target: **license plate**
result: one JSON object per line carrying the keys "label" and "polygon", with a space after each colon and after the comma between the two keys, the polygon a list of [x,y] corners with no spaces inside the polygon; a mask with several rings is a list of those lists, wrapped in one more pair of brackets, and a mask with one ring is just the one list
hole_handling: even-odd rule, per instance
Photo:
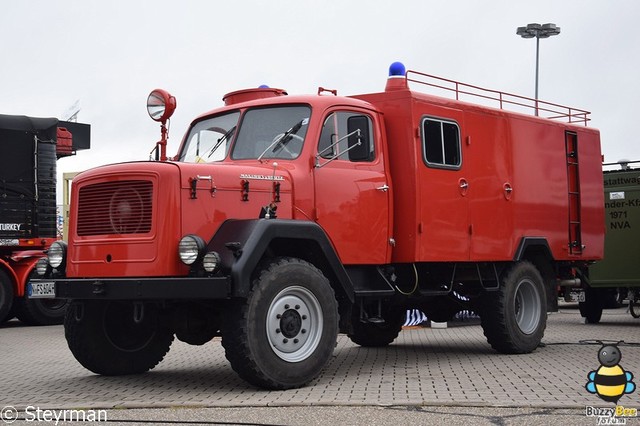
{"label": "license plate", "polygon": [[55,282],[39,282],[37,283],[29,282],[27,287],[28,297],[31,298],[55,298]]}
{"label": "license plate", "polygon": [[583,292],[570,292],[569,295],[569,300],[566,301],[568,302],[585,302],[585,293]]}

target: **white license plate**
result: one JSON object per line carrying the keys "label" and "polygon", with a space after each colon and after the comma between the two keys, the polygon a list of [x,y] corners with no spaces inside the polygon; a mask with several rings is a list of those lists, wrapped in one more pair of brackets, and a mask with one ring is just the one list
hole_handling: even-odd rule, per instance
{"label": "white license plate", "polygon": [[585,302],[585,293],[583,292],[570,292],[569,294],[569,298],[568,302]]}
{"label": "white license plate", "polygon": [[28,297],[31,298],[55,298],[55,282],[39,282],[37,283],[29,282],[27,287]]}

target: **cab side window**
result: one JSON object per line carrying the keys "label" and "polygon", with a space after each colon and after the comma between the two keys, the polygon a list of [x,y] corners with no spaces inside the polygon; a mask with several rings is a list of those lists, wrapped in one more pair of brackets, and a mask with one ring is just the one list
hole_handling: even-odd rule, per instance
{"label": "cab side window", "polygon": [[373,129],[371,117],[353,112],[341,112],[331,113],[324,121],[320,137],[318,148],[318,157],[329,161],[340,160],[355,162],[369,162],[375,160],[375,153],[373,139]]}
{"label": "cab side window", "polygon": [[460,169],[461,164],[460,131],[456,122],[432,118],[422,118],[421,132],[423,145],[423,159],[428,166],[438,168]]}

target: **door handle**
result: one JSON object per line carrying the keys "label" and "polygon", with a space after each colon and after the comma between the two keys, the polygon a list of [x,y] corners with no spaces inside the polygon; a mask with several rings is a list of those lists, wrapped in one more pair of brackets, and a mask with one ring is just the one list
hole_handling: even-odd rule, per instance
{"label": "door handle", "polygon": [[376,188],[376,189],[381,191],[386,192],[388,191],[390,187],[386,184],[383,184],[385,185]]}
{"label": "door handle", "polygon": [[459,190],[462,196],[466,196],[469,186],[469,185],[468,181],[464,178],[460,178],[458,182],[459,186]]}
{"label": "door handle", "polygon": [[511,197],[513,192],[513,189],[510,183],[509,184],[508,182],[503,185],[504,196],[506,200],[510,200]]}

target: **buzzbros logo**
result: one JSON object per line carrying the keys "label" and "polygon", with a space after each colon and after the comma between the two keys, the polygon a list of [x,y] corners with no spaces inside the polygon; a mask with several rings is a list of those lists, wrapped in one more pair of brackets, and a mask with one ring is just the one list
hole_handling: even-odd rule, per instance
{"label": "buzzbros logo", "polygon": [[616,343],[605,343],[596,340],[601,346],[598,352],[598,359],[601,365],[598,369],[591,371],[587,374],[588,381],[585,386],[586,390],[590,393],[595,394],[604,401],[616,404],[614,407],[606,408],[587,406],[585,413],[587,417],[596,417],[598,425],[626,425],[627,418],[633,418],[638,416],[638,408],[629,408],[617,404],[619,400],[623,395],[632,393],[636,388],[633,373],[624,370],[620,363],[622,358],[622,354],[618,346],[624,341],[620,341]]}
{"label": "buzzbros logo", "polygon": [[598,359],[601,365],[597,370],[589,372],[587,376],[589,380],[585,386],[587,391],[596,395],[605,401],[610,402],[617,403],[622,395],[632,393],[636,387],[633,381],[633,373],[626,371],[619,365],[622,355],[618,346],[621,342],[614,344],[606,344],[599,342],[602,346],[598,353]]}

